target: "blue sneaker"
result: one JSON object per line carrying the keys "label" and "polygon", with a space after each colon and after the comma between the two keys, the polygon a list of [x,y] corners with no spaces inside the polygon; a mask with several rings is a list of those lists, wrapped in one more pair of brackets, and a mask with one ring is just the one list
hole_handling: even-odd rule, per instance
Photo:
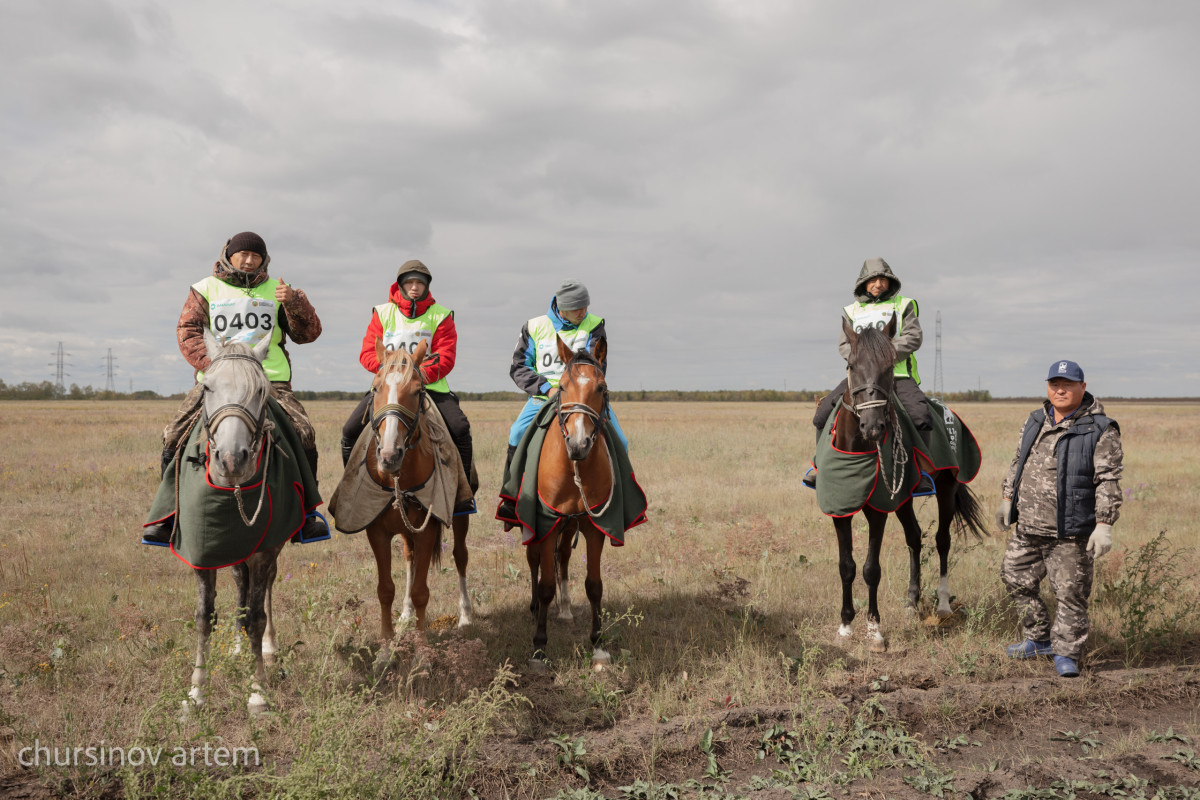
{"label": "blue sneaker", "polygon": [[1054,655],[1054,662],[1057,673],[1060,677],[1069,678],[1078,677],[1080,673],[1078,665],[1076,661],[1070,657],[1059,655]]}
{"label": "blue sneaker", "polygon": [[1038,641],[1027,639],[1020,643],[1011,645],[1006,648],[1006,653],[1009,657],[1017,659],[1030,659],[1038,657],[1049,656],[1053,655],[1051,648],[1051,644],[1049,640]]}

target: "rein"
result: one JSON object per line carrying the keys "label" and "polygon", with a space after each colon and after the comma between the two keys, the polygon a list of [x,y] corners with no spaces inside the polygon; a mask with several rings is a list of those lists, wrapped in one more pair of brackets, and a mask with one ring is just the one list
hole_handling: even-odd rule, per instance
{"label": "rein", "polygon": [[[221,422],[230,417],[240,419],[251,432],[251,440],[259,444],[258,451],[264,455],[262,486],[257,506],[252,516],[247,517],[243,503],[243,492],[240,482],[233,487],[234,496],[240,517],[247,527],[253,527],[260,515],[267,492],[266,484],[273,441],[274,423],[266,418],[266,405],[265,398],[256,420],[244,405],[237,403],[227,403],[220,406],[210,415],[202,403],[200,422],[209,448],[213,445],[212,432]],[[254,356],[241,353],[228,353],[217,356],[210,361],[210,372],[213,364],[225,360],[242,360],[254,362],[261,370],[261,362]]]}
{"label": "rein", "polygon": [[[892,476],[888,476],[883,463],[882,451],[876,446],[878,468],[891,497],[895,497],[900,491],[906,466],[909,459],[908,452],[904,447],[899,434],[900,428],[895,408],[891,405],[890,394],[886,392],[874,380],[850,389],[850,370],[847,368],[847,388],[841,404],[857,418],[860,418],[860,412],[871,408],[886,407],[888,411],[888,431],[892,433]],[[873,389],[883,394],[883,399],[869,400],[859,403],[847,402],[846,395],[852,400],[858,393],[868,391]]]}

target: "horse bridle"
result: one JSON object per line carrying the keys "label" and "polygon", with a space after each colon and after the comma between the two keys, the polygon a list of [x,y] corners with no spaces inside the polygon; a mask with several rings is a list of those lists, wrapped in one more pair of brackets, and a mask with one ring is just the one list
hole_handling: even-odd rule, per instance
{"label": "horse bridle", "polygon": [[602,421],[607,411],[609,401],[606,387],[602,392],[602,409],[598,412],[586,403],[574,402],[563,402],[561,390],[555,397],[556,413],[559,427],[564,439],[567,439],[566,422],[571,415],[581,414],[593,422],[593,430],[587,438],[587,448],[589,452],[601,429]]}
{"label": "horse bridle", "polygon": [[[252,434],[251,439],[257,443],[261,437],[265,424],[267,404],[265,401],[256,420],[244,405],[237,403],[227,403],[220,406],[210,415],[202,403],[201,408],[202,424],[204,428],[206,440],[211,446],[212,442],[212,432],[226,417],[235,417],[243,421]],[[253,362],[261,367],[261,363],[255,356],[239,353],[230,353],[218,356],[210,361],[209,369],[219,361],[228,360],[245,360]],[[203,391],[212,391],[206,385]]]}
{"label": "horse bridle", "polygon": [[[890,393],[883,390],[876,381],[870,381],[851,389],[850,380],[851,375],[848,367],[847,372],[847,388],[846,393],[850,395],[851,402],[847,403],[843,397],[842,404],[857,417],[861,417],[861,412],[870,409],[888,405],[890,401],[889,397]],[[857,394],[872,390],[878,391],[882,395],[882,399],[874,400],[867,400],[860,403],[853,402]]]}

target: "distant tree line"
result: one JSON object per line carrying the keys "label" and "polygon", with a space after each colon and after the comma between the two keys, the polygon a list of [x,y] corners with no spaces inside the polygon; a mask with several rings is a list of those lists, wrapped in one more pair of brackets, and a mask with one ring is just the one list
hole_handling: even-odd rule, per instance
{"label": "distant tree line", "polygon": [[[39,383],[27,382],[10,386],[0,379],[0,400],[54,400],[58,399],[75,400],[157,400],[166,398],[151,390],[143,390],[130,393],[98,390],[89,385],[82,387],[72,383],[69,388],[61,388],[51,381],[43,381]],[[165,397],[170,398],[182,398],[182,393]]]}

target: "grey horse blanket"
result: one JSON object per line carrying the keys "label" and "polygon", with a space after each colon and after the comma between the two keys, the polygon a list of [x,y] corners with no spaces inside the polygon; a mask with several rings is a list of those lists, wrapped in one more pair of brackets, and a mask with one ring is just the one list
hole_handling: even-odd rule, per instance
{"label": "grey horse blanket", "polygon": [[[835,517],[849,516],[868,506],[879,511],[891,512],[908,500],[919,479],[919,470],[932,474],[942,470],[951,470],[960,483],[969,483],[977,475],[981,462],[980,450],[972,434],[956,413],[936,399],[927,398],[933,422],[931,442],[928,448],[900,402],[893,393],[892,402],[899,422],[903,455],[899,467],[894,463],[893,430],[889,430],[887,438],[881,449],[858,453],[835,450],[832,443],[838,421],[851,412],[841,405],[829,418],[818,444],[814,464],[818,471],[817,500],[822,513]],[[894,495],[891,491],[892,486],[900,487]],[[902,475],[896,477],[898,467]]]}
{"label": "grey horse blanket", "polygon": [[[478,477],[466,475],[457,449],[435,404],[425,395],[422,410],[422,437],[417,447],[434,447],[435,467],[429,480],[413,492],[413,497],[443,526],[450,525],[456,505],[471,499],[478,484]],[[383,514],[394,500],[394,487],[379,484],[371,477],[366,464],[367,450],[373,443],[372,431],[369,425],[361,433],[351,453],[342,477],[329,502],[329,511],[333,515],[335,527],[343,533],[356,533],[362,531]]]}
{"label": "grey horse blanket", "polygon": [[[253,519],[254,525],[246,526],[233,489],[213,485],[208,479],[207,442],[200,424],[194,426],[185,445],[179,449],[163,478],[149,514],[147,525],[175,515],[171,549],[181,560],[195,568],[220,568],[241,562],[259,550],[272,548],[286,541],[301,529],[306,515],[322,502],[301,443],[286,414],[273,397],[267,397],[267,418],[275,425],[268,438],[269,458],[265,447],[260,454],[257,474],[241,491],[241,503],[246,518]],[[261,497],[261,512],[253,518]],[[263,481],[264,463],[268,479]]]}
{"label": "grey horse blanket", "polygon": [[[557,530],[566,518],[543,502],[537,492],[537,484],[539,457],[549,425],[556,420],[556,404],[545,403],[517,446],[501,494],[502,498],[514,499],[518,519],[505,521],[521,524],[524,533],[524,545],[536,543]],[[607,508],[597,517],[589,519],[616,546],[623,546],[625,531],[645,522],[647,505],[645,494],[637,482],[627,453],[609,421],[605,419],[603,423],[604,440],[607,445],[610,462],[616,470],[612,498],[588,498],[597,510],[608,502]]]}

